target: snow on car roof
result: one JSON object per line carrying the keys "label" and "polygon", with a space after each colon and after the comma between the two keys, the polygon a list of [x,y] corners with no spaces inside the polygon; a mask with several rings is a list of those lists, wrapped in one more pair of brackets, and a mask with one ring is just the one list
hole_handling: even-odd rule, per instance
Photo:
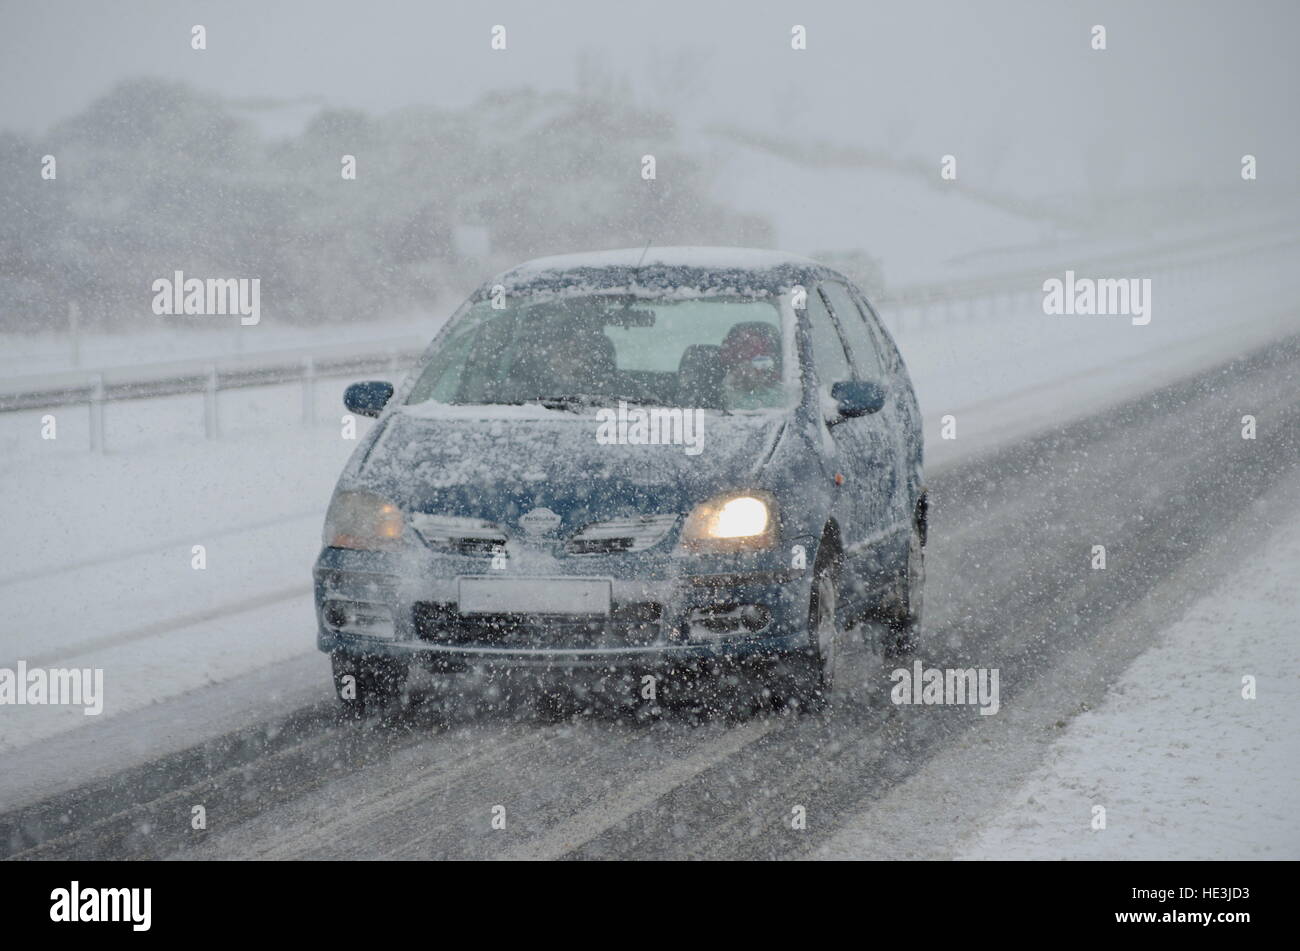
{"label": "snow on car roof", "polygon": [[673,267],[744,269],[766,270],[782,266],[817,266],[809,259],[777,251],[734,247],[698,247],[682,246],[660,247],[653,246],[648,249],[642,247],[541,257],[525,262],[508,273],[551,271],[590,267],[628,268],[655,264]]}
{"label": "snow on car roof", "polygon": [[683,287],[698,291],[770,293],[803,279],[804,275],[831,273],[824,267],[809,259],[778,251],[728,247],[649,247],[550,256],[527,261],[493,279],[489,284],[501,284],[510,290],[527,287],[602,290],[634,287],[659,291]]}

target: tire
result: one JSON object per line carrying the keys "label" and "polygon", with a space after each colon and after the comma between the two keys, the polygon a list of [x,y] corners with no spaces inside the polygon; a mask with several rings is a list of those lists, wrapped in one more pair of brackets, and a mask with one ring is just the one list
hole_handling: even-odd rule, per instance
{"label": "tire", "polygon": [[801,711],[812,712],[824,709],[830,701],[841,638],[836,619],[838,603],[838,556],[823,543],[815,569],[810,597],[808,629],[810,644],[803,651],[787,658],[786,699],[796,704]]}
{"label": "tire", "polygon": [[333,679],[337,696],[345,711],[355,715],[385,707],[399,698],[405,686],[409,671],[409,664],[401,660],[380,656],[352,655],[336,652],[331,655]]}
{"label": "tire", "polygon": [[918,526],[914,526],[910,537],[906,568],[894,595],[892,609],[885,617],[887,631],[883,647],[885,656],[892,659],[905,658],[915,653],[919,642],[923,611],[923,600],[925,576],[923,530]]}

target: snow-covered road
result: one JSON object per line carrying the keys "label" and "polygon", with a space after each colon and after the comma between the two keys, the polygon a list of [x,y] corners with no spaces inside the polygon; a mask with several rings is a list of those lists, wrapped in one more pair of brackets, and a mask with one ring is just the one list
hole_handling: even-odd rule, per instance
{"label": "snow-covered road", "polygon": [[[598,715],[551,723],[539,719],[521,693],[490,683],[476,703],[446,709],[428,702],[386,722],[338,722],[321,660],[302,649],[214,684],[120,712],[11,750],[0,784],[0,838],[8,852],[36,856],[194,855],[359,856],[794,856],[843,849],[851,833],[854,855],[941,854],[1003,805],[1046,754],[1052,737],[1085,705],[1099,706],[1107,690],[1225,564],[1249,551],[1275,520],[1270,507],[1252,504],[1297,479],[1295,433],[1300,430],[1299,342],[1293,339],[1237,364],[1204,374],[1030,439],[939,465],[933,474],[934,532],[930,556],[928,665],[999,668],[1002,693],[1000,714],[983,718],[969,708],[893,706],[881,656],[860,646],[845,653],[835,712],[824,720],[738,713],[740,723],[675,716],[649,723]],[[247,629],[272,641],[309,647],[308,623],[277,610],[244,614]],[[1267,423],[1256,442],[1241,440],[1239,417],[1254,408]],[[1111,555],[1106,571],[1089,570],[1089,550],[1100,538]],[[196,835],[188,821],[194,803],[207,808],[209,829]],[[508,834],[490,829],[494,805],[506,805]],[[807,829],[790,828],[794,807],[806,809]],[[203,656],[203,636],[184,645]]]}

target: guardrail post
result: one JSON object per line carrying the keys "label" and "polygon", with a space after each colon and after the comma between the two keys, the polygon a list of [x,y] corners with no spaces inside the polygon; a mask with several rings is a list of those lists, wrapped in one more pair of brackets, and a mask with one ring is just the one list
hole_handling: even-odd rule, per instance
{"label": "guardrail post", "polygon": [[80,314],[79,306],[76,300],[69,300],[69,330],[71,342],[71,366],[76,367],[80,366],[81,360],[80,352],[81,344],[79,320]]}
{"label": "guardrail post", "polygon": [[316,376],[313,357],[309,355],[303,359],[302,420],[304,425],[311,426],[315,424],[316,414]]}
{"label": "guardrail post", "polygon": [[94,378],[92,383],[89,406],[90,446],[91,451],[103,454],[105,450],[104,421],[104,383],[102,374],[97,374]]}
{"label": "guardrail post", "polygon": [[217,369],[215,365],[211,365],[208,369],[207,382],[204,393],[205,425],[205,437],[209,439],[216,439],[219,435],[218,390],[218,382]]}

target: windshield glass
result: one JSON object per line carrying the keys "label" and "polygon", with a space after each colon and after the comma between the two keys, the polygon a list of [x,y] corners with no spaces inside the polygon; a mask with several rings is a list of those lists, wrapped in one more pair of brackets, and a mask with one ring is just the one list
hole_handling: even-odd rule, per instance
{"label": "windshield glass", "polygon": [[730,297],[651,299],[620,295],[592,294],[584,296],[517,298],[496,309],[488,299],[469,305],[422,369],[406,403],[553,403],[569,406],[606,406],[621,400],[651,405],[727,410],[787,407],[793,400],[777,300]]}

